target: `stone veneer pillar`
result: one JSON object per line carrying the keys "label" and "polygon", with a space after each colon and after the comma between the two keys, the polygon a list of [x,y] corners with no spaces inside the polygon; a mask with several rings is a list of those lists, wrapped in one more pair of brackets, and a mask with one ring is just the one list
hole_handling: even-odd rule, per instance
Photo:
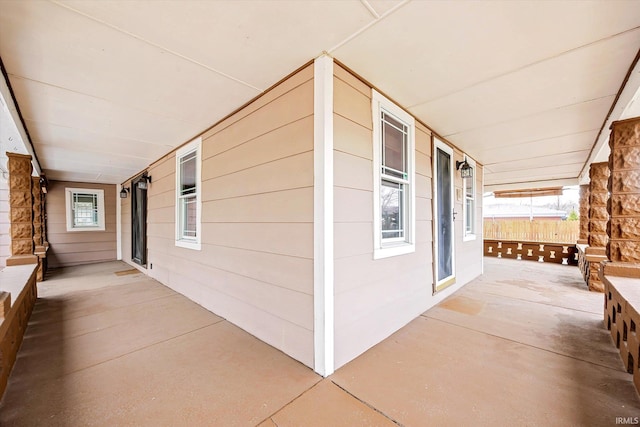
{"label": "stone veneer pillar", "polygon": [[607,162],[591,163],[590,172],[589,220],[588,241],[589,247],[585,249],[586,260],[589,264],[587,282],[590,291],[604,292],[604,286],[599,275],[600,263],[606,260],[606,246],[608,241],[607,228],[609,216],[607,209],[607,205],[609,197],[608,192],[609,167]]}
{"label": "stone veneer pillar", "polygon": [[608,209],[610,217],[608,225],[609,240],[605,251],[609,259],[601,262],[600,277],[605,286],[604,311],[605,326],[609,329],[627,371],[632,374],[635,387],[640,391],[640,371],[637,367],[640,360],[640,346],[636,329],[640,322],[640,303],[638,297],[640,289],[640,116],[632,119],[615,122],[611,125],[609,167],[611,172],[608,182],[608,187],[610,194]]}
{"label": "stone veneer pillar", "polygon": [[608,182],[608,187],[610,194],[609,212],[610,218],[608,227],[609,237],[606,254],[611,263],[640,263],[640,117],[613,123],[609,143],[611,150],[609,165],[611,172]]}
{"label": "stone veneer pillar", "polygon": [[588,247],[589,236],[590,208],[590,184],[580,186],[579,212],[580,220],[579,236],[576,243],[578,265],[584,280],[588,285],[590,273],[590,264],[587,260],[586,251]]}
{"label": "stone veneer pillar", "polygon": [[32,180],[31,175],[32,171],[31,156],[7,152],[9,176],[9,199],[11,243],[11,256],[6,260],[7,266],[37,263],[39,259],[34,254],[33,229],[33,209]]}
{"label": "stone veneer pillar", "polygon": [[589,221],[590,199],[590,185],[580,185],[579,209],[580,223],[579,233],[578,244],[588,244],[589,234]]}
{"label": "stone veneer pillar", "polygon": [[588,242],[589,246],[594,247],[606,248],[608,240],[607,227],[609,216],[607,209],[608,195],[608,191],[609,167],[606,161],[601,163],[593,163],[590,168],[590,199],[589,222],[589,231]]}
{"label": "stone veneer pillar", "polygon": [[33,230],[34,228],[33,237],[34,247],[41,246],[43,245],[42,225],[43,224],[42,211],[41,188],[40,190],[39,176],[32,176],[32,189],[33,205],[32,203],[33,211]]}
{"label": "stone veneer pillar", "polygon": [[33,226],[34,232],[33,236],[34,248],[35,248],[34,253],[38,258],[37,281],[43,281],[46,268],[46,255],[47,251],[46,247],[45,228],[45,207],[44,202],[45,197],[40,184],[40,176],[32,176],[33,217]]}

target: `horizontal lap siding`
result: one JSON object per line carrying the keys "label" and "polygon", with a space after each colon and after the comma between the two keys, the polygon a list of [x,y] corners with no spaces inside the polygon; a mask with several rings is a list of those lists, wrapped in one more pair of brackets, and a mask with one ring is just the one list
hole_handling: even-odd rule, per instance
{"label": "horizontal lap siding", "polygon": [[[433,296],[433,170],[431,132],[422,123],[416,123],[415,157],[416,221],[416,249],[415,253],[373,260],[373,203],[378,202],[373,200],[373,139],[371,109],[371,89],[343,68],[336,66],[334,76],[334,207],[335,333],[335,365],[339,367],[382,340],[480,274],[482,267],[482,166],[477,164],[476,175],[476,224],[478,236],[475,241],[462,242],[462,200],[456,200],[455,208],[458,213],[455,224],[456,284]],[[462,180],[456,171],[455,187],[462,189]],[[462,160],[462,153],[456,150],[455,159]]]}
{"label": "horizontal lap siding", "polygon": [[[53,268],[99,262],[115,260],[117,255],[116,228],[116,185],[55,181],[50,181],[46,198],[47,228],[47,239],[50,245],[47,257],[49,266]],[[65,188],[76,188],[99,189],[104,190],[105,213],[105,231],[84,231],[66,232],[66,207]]]}
{"label": "horizontal lap siding", "polygon": [[202,135],[202,249],[198,251],[175,247],[175,155],[167,156],[151,166],[148,173],[154,177],[149,189],[148,234],[149,272],[151,276],[309,366],[313,364],[313,68],[307,67],[282,83],[271,91]]}
{"label": "horizontal lap siding", "polygon": [[418,125],[416,131],[416,253],[377,260],[373,260],[373,143],[371,105],[371,89],[341,67],[336,65],[334,79],[334,216],[335,338],[335,365],[339,367],[390,335],[427,309],[430,305],[432,289],[432,265],[431,144],[428,130]]}
{"label": "horizontal lap siding", "polygon": [[9,208],[9,197],[8,182],[1,177],[0,178],[0,270],[6,266],[6,260],[10,255],[11,250],[10,249],[11,242],[10,233]]}
{"label": "horizontal lap siding", "polygon": [[[483,236],[482,229],[483,223],[482,212],[483,190],[483,167],[478,163],[474,172],[474,178],[476,187],[475,196],[476,205],[475,228],[475,240],[463,241],[464,223],[463,209],[464,197],[464,192],[463,181],[458,171],[456,174],[456,188],[462,192],[463,200],[460,201],[456,200],[456,212],[458,212],[455,225],[456,247],[456,274],[457,282],[466,283],[483,273],[482,272],[483,252]],[[462,152],[456,151],[454,155],[456,160],[463,160]]]}

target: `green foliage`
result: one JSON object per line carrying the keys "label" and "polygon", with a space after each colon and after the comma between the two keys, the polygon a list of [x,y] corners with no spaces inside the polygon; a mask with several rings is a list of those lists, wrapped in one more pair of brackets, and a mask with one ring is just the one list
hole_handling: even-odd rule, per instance
{"label": "green foliage", "polygon": [[576,211],[574,210],[572,210],[569,215],[568,214],[567,220],[571,221],[575,221],[579,220],[579,217]]}

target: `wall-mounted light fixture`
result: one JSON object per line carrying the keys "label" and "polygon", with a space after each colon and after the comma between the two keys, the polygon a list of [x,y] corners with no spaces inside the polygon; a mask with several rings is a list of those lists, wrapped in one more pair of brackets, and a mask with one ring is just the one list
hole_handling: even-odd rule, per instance
{"label": "wall-mounted light fixture", "polygon": [[469,164],[466,159],[463,161],[456,161],[456,169],[460,171],[462,179],[467,178],[472,178],[473,176],[473,169]]}
{"label": "wall-mounted light fixture", "polygon": [[137,183],[138,188],[141,189],[146,190],[148,187],[148,183],[151,183],[152,179],[152,177],[148,175],[146,173],[142,175],[140,179]]}
{"label": "wall-mounted light fixture", "polygon": [[41,176],[39,180],[39,182],[41,189],[42,193],[47,194],[48,189],[47,191],[48,182],[45,176]]}
{"label": "wall-mounted light fixture", "polygon": [[126,199],[128,196],[128,192],[129,194],[130,190],[128,187],[123,187],[120,192],[120,198],[122,199]]}

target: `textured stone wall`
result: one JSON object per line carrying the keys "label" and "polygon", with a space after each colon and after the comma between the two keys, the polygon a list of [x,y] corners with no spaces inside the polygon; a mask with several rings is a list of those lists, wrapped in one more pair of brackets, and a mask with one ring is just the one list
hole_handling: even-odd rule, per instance
{"label": "textured stone wall", "polygon": [[32,171],[31,156],[12,153],[7,153],[9,174],[9,196],[11,228],[11,250],[12,256],[27,255],[33,255],[34,250],[33,233],[33,211],[32,180],[31,175]]}
{"label": "textured stone wall", "polygon": [[579,236],[579,240],[588,243],[589,229],[589,220],[590,198],[590,187],[587,183],[587,185],[581,185],[580,188],[579,209],[580,223]]}
{"label": "textured stone wall", "polygon": [[33,241],[35,246],[42,246],[44,241],[43,236],[43,225],[44,221],[43,214],[43,203],[42,194],[39,181],[39,177],[32,177],[32,186],[33,208]]}
{"label": "textured stone wall", "polygon": [[607,247],[607,256],[611,262],[625,262],[640,263],[640,117],[613,123],[609,144],[611,149],[609,160],[610,176],[608,180],[608,189],[611,195],[608,213],[610,217],[608,228],[610,238]]}
{"label": "textured stone wall", "polygon": [[607,209],[608,195],[609,167],[606,161],[601,163],[592,163],[590,169],[590,188],[589,231],[588,242],[591,247],[606,247],[608,241],[607,228],[609,214]]}

